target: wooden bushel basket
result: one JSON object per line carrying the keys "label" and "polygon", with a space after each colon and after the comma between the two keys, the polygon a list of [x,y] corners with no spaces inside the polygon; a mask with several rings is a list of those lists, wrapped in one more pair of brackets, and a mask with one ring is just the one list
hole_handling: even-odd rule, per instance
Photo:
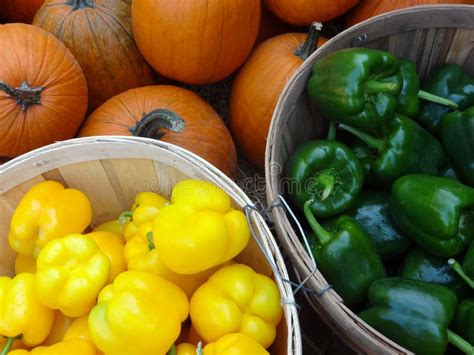
{"label": "wooden bushel basket", "polygon": [[[426,77],[437,65],[447,62],[459,64],[470,74],[474,74],[474,6],[464,5],[437,5],[435,6],[420,6],[392,12],[375,17],[346,30],[329,41],[309,57],[289,81],[280,97],[272,119],[266,151],[266,168],[267,198],[269,205],[277,201],[280,190],[283,166],[298,145],[306,141],[325,136],[327,128],[322,119],[311,109],[306,90],[307,83],[311,75],[313,63],[333,52],[344,48],[361,47],[386,50],[399,57],[406,57],[415,61],[422,78]],[[306,286],[317,292],[308,294],[309,301],[322,320],[345,342],[356,351],[362,353],[410,353],[370,327],[345,306],[336,292],[332,290],[317,295],[329,285],[318,270],[307,282]],[[272,208],[272,216],[279,239],[301,279],[308,277],[314,268],[312,262],[289,217],[282,208]]]}
{"label": "wooden bushel basket", "polygon": [[[142,191],[154,191],[169,197],[172,188],[178,181],[189,178],[207,180],[219,186],[230,196],[235,208],[242,209],[252,203],[239,187],[221,172],[199,157],[179,147],[152,139],[117,137],[94,137],[75,139],[50,145],[26,154],[0,166],[0,275],[13,276],[15,255],[8,245],[8,233],[11,215],[23,195],[35,184],[45,180],[54,180],[83,191],[89,198],[92,204],[94,218],[91,227],[118,217],[121,212],[130,208],[136,194]],[[276,274],[288,280],[286,267],[274,238],[261,216],[256,213],[250,213],[250,222],[255,235],[273,264],[275,273],[256,242],[252,238],[247,248],[235,259],[249,265],[259,272],[275,278],[281,294],[284,316],[278,327],[278,334],[275,342],[269,350],[273,354],[282,354],[302,355],[301,337],[299,323],[291,287],[274,275]]]}

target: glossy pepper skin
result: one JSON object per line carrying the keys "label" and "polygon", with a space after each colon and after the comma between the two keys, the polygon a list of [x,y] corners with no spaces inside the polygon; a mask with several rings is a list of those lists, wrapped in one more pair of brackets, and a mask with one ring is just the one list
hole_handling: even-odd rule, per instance
{"label": "glossy pepper skin", "polygon": [[453,323],[453,329],[467,341],[474,345],[474,298],[469,298],[463,300],[458,304],[455,315]]}
{"label": "glossy pepper skin", "polygon": [[374,246],[366,232],[362,229],[352,217],[344,215],[332,220],[329,231],[323,228],[314,217],[309,206],[312,201],[308,201],[305,207],[305,216],[315,235],[310,240],[311,251],[318,263],[318,267],[324,276],[342,298],[345,304],[349,306],[360,304],[366,299],[367,291],[372,282],[385,276],[385,270],[381,260]]}
{"label": "glossy pepper skin", "polygon": [[402,86],[399,94],[397,98],[397,107],[396,111],[399,113],[409,117],[414,117],[419,114],[420,106],[420,101],[418,96],[420,87],[420,82],[415,63],[408,59],[403,58],[398,60],[402,82]]}
{"label": "glossy pepper skin", "polygon": [[179,274],[169,269],[164,263],[154,244],[153,237],[153,225],[150,221],[139,226],[136,234],[127,243],[124,249],[124,256],[127,263],[128,270],[133,271],[144,271],[152,273],[162,277],[180,287],[186,294],[189,299],[196,289],[209,278],[214,271],[216,271],[216,267],[194,274]]}
{"label": "glossy pepper skin", "polygon": [[[455,64],[448,63],[442,65],[435,70],[429,77],[424,88],[428,92],[451,100],[457,104],[460,110],[464,110],[474,105],[474,78],[462,70],[461,67]],[[445,106],[430,102],[422,105],[421,111],[418,120],[423,127],[434,133],[438,134],[440,129],[440,123],[443,116],[452,111],[449,106]]]}
{"label": "glossy pepper skin", "polygon": [[114,219],[103,223],[97,226],[93,229],[93,232],[103,231],[107,232],[111,232],[123,235],[123,226],[119,221],[118,219]]}
{"label": "glossy pepper skin", "polygon": [[18,274],[26,272],[31,273],[35,273],[36,271],[36,258],[31,255],[26,256],[21,254],[17,254],[15,261],[15,274]]}
{"label": "glossy pepper skin", "polygon": [[362,48],[348,48],[330,54],[318,61],[313,66],[312,75],[308,84],[308,92],[310,97],[317,105],[322,114],[329,119],[358,128],[371,130],[384,127],[396,110],[398,104],[397,99],[402,87],[402,79],[397,58],[390,53],[377,50]]}
{"label": "glossy pepper skin", "polygon": [[87,197],[81,191],[70,188],[66,188],[60,183],[53,181],[44,181],[32,187],[23,197],[14,212],[10,223],[9,242],[11,248],[18,253],[26,256],[29,255],[37,256],[42,248],[51,240],[73,233],[82,233],[90,223],[92,218],[92,207]]}
{"label": "glossy pepper skin", "polygon": [[85,235],[91,237],[98,246],[100,251],[107,256],[110,262],[110,268],[109,277],[106,284],[112,283],[113,281],[120,273],[125,271],[127,267],[124,255],[124,251],[125,241],[122,235],[113,232],[103,231],[95,231]]}
{"label": "glossy pepper skin", "polygon": [[415,173],[423,173],[435,175],[439,174],[446,162],[446,158],[442,147],[435,137],[411,119],[402,115],[395,114],[390,122],[388,133],[384,138],[376,138],[346,125],[340,125],[339,127],[352,133],[365,142],[369,147],[374,149],[375,154],[370,167],[372,173],[375,179],[382,185],[389,186],[398,178],[404,175]]}
{"label": "glossy pepper skin", "polygon": [[448,263],[453,270],[455,272],[462,278],[467,285],[474,289],[474,241],[472,241],[469,246],[464,256],[462,265],[458,263],[455,259],[448,259]]}
{"label": "glossy pepper skin", "polygon": [[40,302],[49,308],[58,309],[68,317],[79,317],[89,312],[96,302],[97,296],[109,278],[110,268],[110,262],[107,256],[101,252],[98,246],[90,236],[73,234],[65,237],[53,240],[44,247],[37,259],[37,272],[35,276],[35,291]]}
{"label": "glossy pepper skin", "polygon": [[197,350],[196,346],[190,343],[181,343],[176,346],[176,355],[196,355],[196,350]]}
{"label": "glossy pepper skin", "polygon": [[74,319],[66,316],[59,311],[55,309],[53,323],[48,337],[40,344],[45,346],[54,344],[62,341],[66,332]]}
{"label": "glossy pepper skin", "polygon": [[239,333],[234,333],[223,336],[215,342],[209,344],[204,347],[203,351],[203,355],[226,355],[230,354],[237,355],[269,355],[269,352],[251,337],[245,334]]}
{"label": "glossy pepper skin", "polygon": [[404,234],[398,227],[389,212],[389,206],[390,194],[384,191],[368,190],[363,190],[359,196],[353,208],[347,212],[366,232],[381,257],[384,261],[394,260],[407,252],[413,244],[413,241]]}
{"label": "glossy pepper skin", "polygon": [[151,273],[135,271],[128,271],[118,275],[113,284],[106,287],[100,293],[97,304],[90,313],[88,322],[91,336],[97,347],[106,354],[165,354],[179,336],[181,329],[181,324],[188,316],[188,301],[183,291],[165,279]]}
{"label": "glossy pepper skin", "polygon": [[311,210],[318,217],[331,217],[342,213],[351,207],[363,187],[364,175],[360,162],[349,148],[340,142],[325,140],[318,140],[304,143],[300,145],[286,163],[284,173],[289,185],[286,189],[293,203],[302,211],[307,200],[312,199]]}
{"label": "glossy pepper skin", "polygon": [[464,251],[473,237],[474,221],[474,189],[462,184],[453,178],[432,176],[423,174],[413,174],[404,176],[395,181],[392,187],[392,193],[390,203],[390,211],[394,219],[401,229],[421,247],[431,253],[443,257],[449,257],[457,255]]}
{"label": "glossy pepper skin", "polygon": [[230,198],[221,188],[207,181],[195,180],[183,180],[174,186],[171,196],[171,204],[162,208],[154,220],[153,229],[154,244],[165,265],[174,272],[184,274],[194,274],[211,268],[230,260],[239,254],[247,245],[250,237],[250,233],[245,215],[241,212],[232,208]]}
{"label": "glossy pepper skin", "polygon": [[417,280],[440,285],[450,288],[455,292],[459,299],[462,299],[467,293],[467,288],[465,285],[463,280],[452,270],[446,262],[446,259],[429,254],[419,247],[416,247],[407,254],[402,264],[400,276],[407,279]]}
{"label": "glossy pepper skin", "polygon": [[123,224],[123,234],[126,241],[130,240],[136,233],[141,224],[152,221],[157,215],[161,208],[169,203],[169,201],[160,195],[152,192],[141,192],[136,196],[130,211],[127,211],[121,214],[119,218],[119,223]]}
{"label": "glossy pepper skin", "polygon": [[398,344],[418,354],[443,354],[447,347],[448,341],[460,347],[468,352],[473,350],[472,346],[458,339],[448,328],[454,316],[457,300],[455,293],[447,287],[413,280],[396,278],[377,279],[370,287],[368,296],[371,307],[358,314],[360,318]]}
{"label": "glossy pepper skin", "polygon": [[34,275],[29,273],[23,273],[11,278],[4,276],[0,277],[0,335],[11,338],[13,338],[21,335],[22,342],[28,346],[34,346],[39,344],[45,340],[50,332],[53,323],[54,311],[42,305],[37,297],[34,288]]}
{"label": "glossy pepper skin", "polygon": [[193,326],[206,342],[214,342],[223,336],[232,333],[244,333],[256,340],[259,344],[266,348],[272,344],[276,336],[276,327],[281,319],[283,311],[280,302],[280,294],[276,283],[265,275],[256,273],[252,268],[243,264],[233,264],[219,270],[212,275],[207,282],[200,286],[193,295],[190,302],[190,315]]}
{"label": "glossy pepper skin", "polygon": [[30,351],[24,350],[16,350],[9,353],[9,355],[26,355],[30,354],[37,355],[62,355],[60,354],[69,355],[96,355],[97,353],[95,347],[89,342],[79,339],[72,339],[64,341],[48,346],[42,346],[34,348]]}
{"label": "glossy pepper skin", "polygon": [[452,112],[442,117],[440,134],[442,143],[446,152],[453,166],[460,181],[474,188],[474,101],[473,106],[462,112]]}

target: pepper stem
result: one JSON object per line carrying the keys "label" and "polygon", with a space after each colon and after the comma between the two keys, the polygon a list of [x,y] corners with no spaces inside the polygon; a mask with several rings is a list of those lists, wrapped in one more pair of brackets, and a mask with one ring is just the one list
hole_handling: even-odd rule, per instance
{"label": "pepper stem", "polygon": [[378,152],[381,152],[385,147],[385,143],[383,139],[380,139],[359,130],[355,128],[348,126],[344,124],[339,124],[339,126],[338,127],[353,134],[363,141],[368,145],[373,148],[378,150]]}
{"label": "pepper stem", "polygon": [[318,22],[313,22],[309,28],[308,34],[306,38],[304,43],[299,47],[298,47],[294,53],[296,56],[300,57],[303,61],[307,59],[317,48],[320,35],[320,32],[322,28],[322,24]]}
{"label": "pepper stem", "polygon": [[3,349],[0,355],[4,355],[8,354],[8,353],[13,345],[14,341],[20,338],[19,336],[15,337],[8,337]]}
{"label": "pepper stem", "polygon": [[462,267],[456,260],[451,258],[451,259],[448,260],[448,263],[455,272],[472,288],[474,289],[474,280],[471,279],[464,271]]}
{"label": "pepper stem", "polygon": [[457,109],[459,108],[457,104],[453,101],[449,99],[436,95],[435,95],[423,90],[419,90],[418,94],[418,98],[422,99],[442,105],[448,106],[452,108]]}
{"label": "pepper stem", "polygon": [[[177,355],[177,351],[176,344],[173,344],[168,351],[166,355]],[[148,237],[148,234],[147,235]]]}
{"label": "pepper stem", "polygon": [[330,242],[331,238],[332,238],[330,233],[324,229],[316,219],[313,214],[311,208],[311,204],[315,201],[312,199],[309,200],[304,203],[304,214],[306,218],[308,223],[316,235],[320,243],[320,244],[324,245]]}
{"label": "pepper stem", "polygon": [[337,127],[337,123],[332,121],[330,121],[329,126],[328,134],[327,136],[327,140],[331,140],[331,141],[335,140],[336,136]]}
{"label": "pepper stem", "polygon": [[156,248],[155,247],[155,246],[153,238],[153,232],[148,232],[146,235],[148,243],[148,250],[150,251]]}
{"label": "pepper stem", "polygon": [[474,354],[474,347],[464,339],[455,333],[448,329],[447,331],[448,335],[448,342],[450,343],[459,349],[463,352],[467,354]]}
{"label": "pepper stem", "polygon": [[202,343],[200,340],[197,345],[196,351],[196,355],[203,355]]}
{"label": "pepper stem", "polygon": [[118,219],[119,224],[123,224],[122,225],[126,223],[131,219],[132,219],[133,213],[132,211],[123,211],[118,218]]}
{"label": "pepper stem", "polygon": [[400,93],[401,87],[399,83],[395,82],[381,82],[374,80],[369,80],[365,82],[364,86],[365,92],[370,94],[381,93],[388,93],[392,94],[397,95]]}
{"label": "pepper stem", "polygon": [[156,109],[143,115],[142,119],[138,121],[135,126],[129,129],[133,136],[157,139],[161,139],[165,134],[164,130],[168,130],[174,132],[183,132],[186,125],[185,121],[177,114],[167,109]]}
{"label": "pepper stem", "polygon": [[341,183],[338,178],[335,169],[331,168],[322,171],[317,174],[316,179],[316,189],[317,187],[316,195],[320,201],[326,200],[333,192],[336,187]]}

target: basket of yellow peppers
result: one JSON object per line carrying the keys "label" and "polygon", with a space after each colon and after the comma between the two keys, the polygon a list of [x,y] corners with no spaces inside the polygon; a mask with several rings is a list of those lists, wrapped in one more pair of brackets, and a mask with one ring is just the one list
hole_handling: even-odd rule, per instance
{"label": "basket of yellow peppers", "polygon": [[[215,169],[180,148],[144,139],[107,138],[102,140],[80,139],[56,144],[18,158],[0,168],[0,204],[3,211],[2,222],[8,225],[1,228],[2,252],[0,286],[0,354],[162,354],[195,355],[242,354],[301,353],[296,313],[291,307],[292,291],[277,278],[272,278],[271,268],[252,238],[249,222],[253,230],[262,221],[248,220],[242,210],[247,196],[234,196],[240,190]],[[274,258],[271,263],[280,269],[278,273],[287,273],[273,242],[257,228],[261,243]],[[135,183],[126,175],[119,175],[127,161],[130,166],[151,164],[156,175],[136,174]],[[59,154],[74,158],[85,144],[97,146],[95,151],[64,165],[51,158]],[[139,189],[167,175],[168,188]],[[9,177],[20,168],[26,169],[23,180],[13,187]],[[107,183],[114,192],[109,209],[105,199]],[[48,162],[28,171],[32,159]],[[140,151],[144,158],[137,159]]]}

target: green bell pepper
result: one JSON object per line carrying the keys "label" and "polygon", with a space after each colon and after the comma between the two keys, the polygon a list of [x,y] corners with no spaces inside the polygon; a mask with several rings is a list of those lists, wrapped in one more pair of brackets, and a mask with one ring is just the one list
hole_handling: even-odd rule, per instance
{"label": "green bell pepper", "polygon": [[474,187],[474,105],[463,112],[453,112],[443,116],[441,120],[440,131],[441,140],[446,152],[449,157],[460,180],[469,186]]}
{"label": "green bell pepper", "polygon": [[406,61],[402,62],[403,72],[397,58],[390,53],[378,50],[363,48],[347,48],[332,53],[313,64],[312,75],[308,84],[308,92],[310,97],[317,105],[323,115],[331,120],[366,130],[382,131],[395,112],[404,112],[410,114],[415,114],[417,110],[414,95],[457,107],[453,102],[418,90],[419,82],[413,65]]}
{"label": "green bell pepper", "polygon": [[392,187],[392,193],[390,201],[390,212],[401,229],[419,245],[428,252],[443,257],[449,257],[457,255],[464,251],[473,237],[474,231],[474,189],[467,186],[452,178],[434,176],[422,174],[414,174],[404,176],[395,181]]}
{"label": "green bell pepper", "polygon": [[446,259],[435,256],[428,253],[421,248],[417,247],[408,253],[402,264],[400,276],[404,278],[422,281],[429,283],[445,286],[453,290],[460,299],[464,298],[469,291],[464,282],[446,263]]}
{"label": "green bell pepper", "polygon": [[383,261],[388,261],[393,260],[407,252],[413,244],[412,240],[404,235],[402,231],[397,226],[389,212],[389,204],[390,194],[383,191],[363,190],[359,196],[354,206],[354,208],[347,212],[367,233]]}
{"label": "green bell pepper", "polygon": [[474,351],[472,345],[448,329],[456,311],[457,298],[454,292],[446,287],[415,280],[396,278],[377,279],[370,287],[368,296],[371,307],[358,314],[360,318],[392,340],[416,354],[443,354],[449,342],[463,351],[470,354]]}
{"label": "green bell pepper", "polygon": [[336,141],[317,140],[307,142],[298,147],[285,166],[285,184],[284,188],[295,205],[302,210],[306,201],[312,199],[311,209],[317,217],[329,217],[337,215],[350,208],[363,186],[363,170],[358,160],[347,146]]}
{"label": "green bell pepper", "polygon": [[[448,263],[459,276],[472,288],[474,288],[474,241],[472,241],[469,246],[464,256],[464,260],[462,266],[454,259],[448,259]],[[474,233],[474,229],[472,232]]]}
{"label": "green bell pepper", "polygon": [[[474,78],[462,70],[460,66],[450,63],[439,66],[429,77],[423,89],[435,95],[443,97],[455,102],[460,110],[464,110],[474,105]],[[433,133],[438,133],[440,125],[441,119],[444,115],[452,111],[452,108],[434,103],[423,103],[421,109],[420,115],[417,117],[420,124]]]}
{"label": "green bell pepper", "polygon": [[445,163],[446,159],[442,146],[433,136],[414,121],[409,118],[399,114],[395,114],[390,124],[390,130],[385,138],[377,138],[359,130],[341,123],[338,127],[355,135],[369,146],[377,151],[376,155],[371,164],[371,170],[375,178],[383,185],[391,185],[397,178],[407,174],[416,173],[425,173],[435,175],[439,174]]}
{"label": "green bell pepper", "polygon": [[372,282],[379,278],[385,277],[385,272],[383,264],[374,246],[364,230],[349,216],[343,215],[334,220],[330,230],[323,228],[315,218],[311,210],[311,199],[305,203],[304,212],[307,220],[315,235],[310,238],[311,250],[317,262],[318,267],[324,276],[348,306],[356,305],[365,301],[368,289]]}
{"label": "green bell pepper", "polygon": [[397,112],[401,114],[405,115],[409,117],[415,117],[419,112],[419,99],[418,95],[420,90],[420,82],[416,66],[414,62],[408,59],[399,59],[399,63],[400,71],[402,78],[402,87],[399,95],[397,98]]}
{"label": "green bell pepper", "polygon": [[463,337],[472,344],[474,343],[474,298],[468,298],[470,299],[465,299],[458,304],[455,315],[453,323],[453,328],[459,335]]}

